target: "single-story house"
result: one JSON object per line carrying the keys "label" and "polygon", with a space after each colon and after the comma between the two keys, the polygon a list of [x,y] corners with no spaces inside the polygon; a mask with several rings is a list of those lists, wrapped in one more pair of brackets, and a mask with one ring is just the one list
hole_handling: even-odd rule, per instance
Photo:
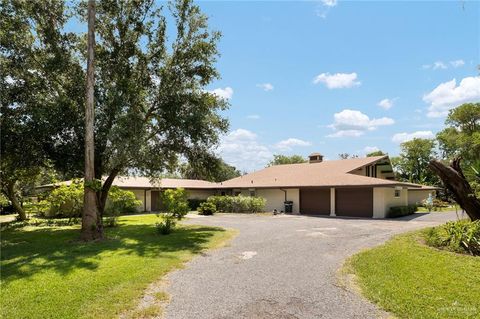
{"label": "single-story house", "polygon": [[436,190],[436,188],[422,185],[396,181],[389,157],[382,156],[323,161],[323,156],[318,153],[312,153],[307,163],[279,165],[273,166],[219,183],[214,183],[202,180],[172,179],[152,180],[146,177],[119,177],[115,180],[114,185],[126,190],[131,190],[142,203],[141,211],[157,211],[160,206],[160,192],[165,189],[183,188],[188,191],[190,199],[205,199],[212,195],[231,195],[258,196],[266,198],[266,211],[284,211],[284,201],[293,201],[292,213],[298,214],[363,217],[384,218],[392,206],[405,206],[411,204],[418,204]]}
{"label": "single-story house", "polygon": [[233,194],[254,195],[267,198],[267,211],[275,209],[279,211],[283,210],[283,201],[293,201],[293,213],[319,215],[365,217],[384,218],[392,206],[403,206],[419,203],[434,192],[436,188],[415,184],[396,181],[389,157],[382,156],[325,161],[320,153],[314,153],[309,156],[309,163],[280,165],[273,166],[239,177],[220,183],[222,190],[229,190]]}

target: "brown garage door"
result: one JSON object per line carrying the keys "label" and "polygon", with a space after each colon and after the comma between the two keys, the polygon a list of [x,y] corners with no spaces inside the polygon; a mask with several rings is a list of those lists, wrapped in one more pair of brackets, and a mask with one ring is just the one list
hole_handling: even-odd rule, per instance
{"label": "brown garage door", "polygon": [[302,214],[323,215],[330,215],[330,189],[300,189],[300,211]]}
{"label": "brown garage door", "polygon": [[335,203],[336,201],[335,210],[337,216],[368,217],[373,217],[373,188],[337,188],[335,191]]}

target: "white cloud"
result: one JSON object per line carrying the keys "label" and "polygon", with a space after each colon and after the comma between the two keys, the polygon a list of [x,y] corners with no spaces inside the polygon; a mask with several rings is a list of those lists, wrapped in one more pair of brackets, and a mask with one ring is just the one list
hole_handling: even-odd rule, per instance
{"label": "white cloud", "polygon": [[437,61],[432,64],[428,64],[422,65],[422,68],[425,69],[439,70],[440,69],[446,69],[450,66],[447,65],[450,64],[453,68],[457,68],[462,66],[466,63],[461,59],[457,59],[459,60],[453,60],[448,63],[441,61]]}
{"label": "white cloud", "polygon": [[392,99],[386,98],[382,100],[376,104],[381,107],[386,110],[387,110],[394,106],[394,103],[397,98]]}
{"label": "white cloud", "polygon": [[430,139],[434,138],[434,135],[432,131],[415,131],[417,132],[409,133],[404,133],[406,132],[396,134],[392,137],[392,141],[396,143],[401,143],[412,140],[415,138]]}
{"label": "white cloud", "polygon": [[423,101],[430,104],[427,115],[429,117],[442,117],[447,115],[449,110],[464,103],[471,102],[475,102],[480,100],[480,76],[475,77],[467,77],[461,80],[458,86],[457,85],[456,79],[442,83],[429,93],[423,96]]}
{"label": "white cloud", "polygon": [[260,116],[256,114],[250,114],[252,115],[248,115],[247,118],[248,119],[256,120],[260,119]]}
{"label": "white cloud", "polygon": [[378,147],[374,146],[367,146],[362,150],[366,153],[364,154],[367,154],[381,150]]}
{"label": "white cloud", "polygon": [[317,16],[321,17],[321,18],[325,19],[331,8],[335,7],[338,3],[338,0],[321,0],[321,3],[316,6],[316,10],[315,11]]}
{"label": "white cloud", "polygon": [[433,71],[434,70],[441,69],[447,69],[447,65],[444,62],[440,61],[436,61],[432,66]]}
{"label": "white cloud", "polygon": [[218,88],[211,91],[209,92],[216,95],[221,98],[226,99],[231,99],[234,93],[232,88],[230,87],[227,87],[223,88]]}
{"label": "white cloud", "polygon": [[327,73],[323,73],[316,76],[313,81],[314,84],[323,83],[330,89],[346,88],[350,88],[356,86],[360,86],[361,82],[357,80],[357,73],[339,73],[333,74]]}
{"label": "white cloud", "polygon": [[334,123],[328,126],[336,131],[335,133],[328,135],[328,137],[357,137],[363,135],[367,131],[375,130],[377,127],[382,126],[391,125],[396,122],[392,119],[387,117],[383,117],[378,119],[371,119],[365,114],[357,110],[346,109],[334,114]]}
{"label": "white cloud", "polygon": [[268,92],[268,91],[272,91],[274,88],[274,86],[270,83],[263,83],[261,84],[257,84],[256,86]]}
{"label": "white cloud", "polygon": [[245,171],[252,171],[261,167],[264,167],[271,159],[273,155],[269,148],[259,142],[256,134],[246,129],[238,129],[231,132],[222,139],[219,147],[218,148],[218,152],[227,163],[233,165],[238,169]]}
{"label": "white cloud", "polygon": [[323,5],[329,7],[333,7],[337,5],[338,3],[338,1],[336,0],[322,0]]}
{"label": "white cloud", "polygon": [[450,61],[450,64],[455,68],[461,67],[461,66],[465,65],[465,62],[461,59],[458,60]]}
{"label": "white cloud", "polygon": [[301,147],[310,146],[311,144],[310,142],[295,138],[290,138],[286,139],[279,142],[274,146],[280,150],[288,151],[292,149],[294,147],[300,146]]}

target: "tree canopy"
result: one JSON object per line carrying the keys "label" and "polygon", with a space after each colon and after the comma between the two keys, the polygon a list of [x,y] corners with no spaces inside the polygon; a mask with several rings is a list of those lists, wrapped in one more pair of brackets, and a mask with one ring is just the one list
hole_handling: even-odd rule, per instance
{"label": "tree canopy", "polygon": [[299,163],[303,163],[307,162],[307,159],[306,159],[300,155],[293,155],[289,156],[285,155],[275,154],[274,156],[273,154],[273,159],[268,163],[267,167],[276,165],[293,164]]}
{"label": "tree canopy", "polygon": [[463,160],[463,165],[471,165],[480,159],[480,103],[468,103],[459,106],[451,110],[445,122],[447,127],[437,134],[437,138],[442,157],[449,160],[456,156],[460,156]]}
{"label": "tree canopy", "polygon": [[366,153],[366,157],[370,157],[381,156],[387,155],[389,154],[382,152],[384,151],[379,150],[378,151],[374,151],[367,154]]}
{"label": "tree canopy", "polygon": [[182,164],[179,169],[180,175],[182,178],[191,179],[200,179],[215,182],[220,182],[228,180],[242,175],[242,173],[233,166],[226,163],[221,159],[213,158],[207,165],[204,163],[197,163],[193,161]]}
{"label": "tree canopy", "polygon": [[71,134],[66,123],[74,122],[78,115],[71,111],[77,102],[82,100],[83,88],[82,69],[78,63],[73,63],[74,57],[75,37],[71,34],[62,31],[67,21],[66,8],[64,2],[54,1],[39,2],[33,1],[4,1],[0,7],[0,71],[1,134],[1,180],[2,192],[6,194],[21,218],[25,220],[26,216],[19,202],[18,194],[22,185],[29,184],[36,180],[38,175],[50,166],[50,151]]}
{"label": "tree canopy", "polygon": [[435,155],[435,141],[431,139],[424,139],[416,138],[412,140],[405,142],[400,145],[401,151],[398,157],[394,157],[391,159],[393,167],[399,180],[415,183],[434,185],[434,184],[438,183],[438,179],[434,173],[428,168],[428,163]]}
{"label": "tree canopy", "polygon": [[[134,172],[155,176],[173,169],[181,157],[196,163],[205,163],[212,158],[212,150],[220,134],[227,131],[228,123],[218,112],[228,107],[227,101],[207,91],[206,86],[220,76],[215,66],[218,56],[217,44],[221,33],[209,29],[207,16],[190,0],[177,0],[162,7],[152,0],[118,1],[98,1],[96,9],[95,89],[95,178],[108,177],[97,190],[98,204],[103,211],[110,186],[117,175]],[[7,1],[2,7],[1,43],[2,99],[2,152],[30,156],[34,161],[25,167],[37,167],[47,157],[57,169],[72,176],[82,176],[84,159],[84,121],[86,41],[85,33],[66,32],[63,26],[73,17],[86,24],[86,2],[65,3],[51,0],[43,2]],[[20,153],[19,143],[26,147]],[[11,159],[6,164],[15,162],[16,158]]]}

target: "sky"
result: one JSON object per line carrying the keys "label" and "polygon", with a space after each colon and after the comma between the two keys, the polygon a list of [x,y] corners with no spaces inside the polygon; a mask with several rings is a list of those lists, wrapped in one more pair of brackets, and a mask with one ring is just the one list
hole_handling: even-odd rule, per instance
{"label": "sky", "polygon": [[226,162],[247,173],[262,168],[277,154],[308,156],[311,152],[321,152],[328,160],[338,159],[338,153],[348,153],[362,156],[374,150],[381,150],[393,156],[398,154],[400,143],[416,137],[433,138],[443,127],[448,110],[465,102],[480,101],[480,77],[477,67],[480,63],[480,2],[458,1],[345,1],[325,0],[304,2],[264,1],[200,1],[200,7],[208,15],[211,28],[221,31],[223,36],[219,44],[220,56],[217,66],[222,78],[209,85],[207,89],[228,100],[231,108],[223,113],[230,120],[230,127],[216,151]]}

